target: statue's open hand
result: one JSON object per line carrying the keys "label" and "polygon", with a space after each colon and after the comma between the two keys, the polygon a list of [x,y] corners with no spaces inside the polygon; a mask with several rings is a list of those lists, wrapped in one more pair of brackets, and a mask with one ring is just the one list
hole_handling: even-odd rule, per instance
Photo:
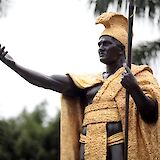
{"label": "statue's open hand", "polygon": [[138,87],[138,83],[136,79],[132,73],[129,67],[125,65],[124,67],[125,67],[126,72],[123,72],[122,75],[121,83],[124,88],[125,88],[130,92],[137,88]]}
{"label": "statue's open hand", "polygon": [[3,48],[0,43],[0,59],[3,59],[8,52],[3,50],[5,50],[5,49],[4,45]]}
{"label": "statue's open hand", "polygon": [[5,47],[4,46],[2,47],[0,43],[0,60],[3,62],[9,64],[7,63],[13,64],[14,62],[13,58],[8,54],[8,51],[5,51]]}

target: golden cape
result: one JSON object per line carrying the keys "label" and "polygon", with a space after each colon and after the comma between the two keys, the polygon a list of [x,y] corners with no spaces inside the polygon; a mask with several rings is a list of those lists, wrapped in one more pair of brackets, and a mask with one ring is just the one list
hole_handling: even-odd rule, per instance
{"label": "golden cape", "polygon": [[[129,124],[129,128],[128,132],[129,136],[128,143],[128,160],[156,160],[160,159],[160,119],[158,119],[157,123],[153,124],[149,124],[144,122],[141,117],[137,112],[135,104],[132,98],[130,98]],[[79,99],[67,97],[62,95],[61,120],[61,143],[60,152],[61,152],[60,156],[61,160],[79,160],[79,138],[81,130],[83,117],[83,111]],[[100,90],[104,89],[104,92],[100,91],[102,93],[108,94],[111,99],[115,99],[119,111],[123,129],[124,132],[125,107],[125,90],[120,83],[121,79],[121,75],[124,71],[124,68],[122,67],[114,74],[110,76],[107,80],[103,80],[102,76],[101,74],[95,75],[83,76],[79,76],[71,74],[70,75],[74,82],[78,87],[83,89],[92,86],[103,81],[106,87],[102,87]],[[132,72],[135,76],[140,86],[145,94],[151,98],[157,100],[159,107],[160,105],[160,89],[156,80],[153,76],[151,70],[148,66],[144,65],[140,66],[132,65]],[[159,111],[160,114],[160,108]]]}

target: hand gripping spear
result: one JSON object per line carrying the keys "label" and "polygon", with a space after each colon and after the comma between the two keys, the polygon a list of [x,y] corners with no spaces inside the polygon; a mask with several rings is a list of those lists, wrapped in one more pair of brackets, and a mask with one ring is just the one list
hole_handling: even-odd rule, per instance
{"label": "hand gripping spear", "polygon": [[[133,23],[133,17],[134,13],[133,15],[134,9],[134,0],[130,0],[129,5],[128,23],[128,50],[127,61],[127,65],[131,70],[131,60],[132,44],[132,35],[133,31],[132,33]],[[126,103],[125,118],[125,131],[124,146],[124,160],[128,160],[128,125],[129,109],[129,93],[126,89]]]}

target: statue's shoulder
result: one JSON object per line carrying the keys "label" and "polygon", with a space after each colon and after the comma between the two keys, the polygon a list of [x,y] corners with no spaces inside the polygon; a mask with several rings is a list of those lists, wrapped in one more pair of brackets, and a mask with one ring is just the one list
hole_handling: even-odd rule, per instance
{"label": "statue's shoulder", "polygon": [[90,87],[98,83],[104,82],[103,81],[102,73],[87,74],[83,73],[85,74],[78,74],[70,73],[67,75],[69,75],[77,87],[82,88],[82,89]]}
{"label": "statue's shoulder", "polygon": [[132,64],[131,69],[131,70],[134,75],[144,71],[147,71],[151,73],[152,75],[153,73],[153,72],[151,68],[147,65],[138,65]]}
{"label": "statue's shoulder", "polygon": [[159,86],[159,83],[157,79],[153,73],[152,69],[147,65],[134,65],[132,68],[133,71],[132,72],[136,77],[139,82],[143,82],[142,84],[144,84],[144,81],[146,83],[150,82],[148,83],[153,84]]}

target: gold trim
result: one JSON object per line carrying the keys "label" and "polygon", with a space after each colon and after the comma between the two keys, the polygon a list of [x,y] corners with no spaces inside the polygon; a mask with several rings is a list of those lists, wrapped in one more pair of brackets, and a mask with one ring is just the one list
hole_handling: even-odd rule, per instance
{"label": "gold trim", "polygon": [[107,141],[109,147],[110,146],[117,144],[122,143],[124,142],[123,138],[124,140],[123,136],[123,132],[118,132],[120,133],[117,133],[109,137],[108,137]]}
{"label": "gold trim", "polygon": [[104,109],[93,111],[86,113],[84,117],[83,126],[85,126],[89,124],[102,123],[112,122],[116,122],[120,121],[119,112],[118,114],[118,109],[116,108],[107,108],[109,109]]}
{"label": "gold trim", "polygon": [[82,134],[80,134],[80,138],[79,142],[82,143],[84,143],[85,145],[86,141],[86,136]]}

